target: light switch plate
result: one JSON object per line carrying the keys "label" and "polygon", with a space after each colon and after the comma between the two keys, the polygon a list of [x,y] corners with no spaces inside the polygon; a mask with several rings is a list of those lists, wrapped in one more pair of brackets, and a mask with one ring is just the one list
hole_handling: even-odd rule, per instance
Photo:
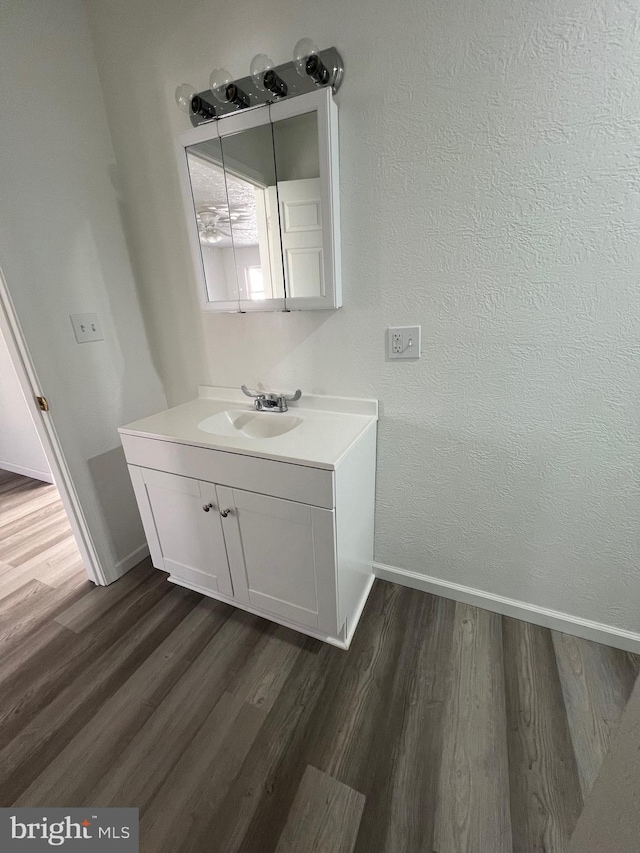
{"label": "light switch plate", "polygon": [[400,327],[389,327],[387,330],[387,354],[389,359],[419,359],[421,356],[421,326],[402,326]]}
{"label": "light switch plate", "polygon": [[82,343],[86,342],[104,340],[97,314],[92,313],[86,314],[74,314],[70,315],[77,342]]}

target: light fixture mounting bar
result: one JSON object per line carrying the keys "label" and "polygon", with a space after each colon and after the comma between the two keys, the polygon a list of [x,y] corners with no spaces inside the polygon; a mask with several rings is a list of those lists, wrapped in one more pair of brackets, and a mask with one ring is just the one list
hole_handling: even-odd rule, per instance
{"label": "light fixture mounting bar", "polygon": [[292,61],[276,66],[273,70],[286,86],[287,95],[276,95],[270,91],[259,89],[250,75],[234,81],[233,85],[248,98],[248,107],[231,102],[221,104],[214,96],[210,88],[197,94],[205,105],[215,105],[215,116],[208,116],[192,112],[190,117],[193,127],[237,112],[242,109],[249,109],[266,105],[277,100],[284,100],[322,88],[331,87],[335,93],[342,83],[344,68],[342,58],[336,48],[332,47],[318,52],[319,58],[329,73],[327,83],[318,83],[310,76],[301,77]]}

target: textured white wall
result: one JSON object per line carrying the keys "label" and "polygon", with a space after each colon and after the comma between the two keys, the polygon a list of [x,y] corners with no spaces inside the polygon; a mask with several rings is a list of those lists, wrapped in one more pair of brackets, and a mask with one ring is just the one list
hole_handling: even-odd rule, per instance
{"label": "textured white wall", "polygon": [[3,336],[0,331],[0,469],[15,471],[24,475],[52,482],[51,472],[38,435],[22,391],[19,381]]}
{"label": "textured white wall", "polygon": [[[284,0],[275,5],[265,0],[88,0],[89,18],[116,151],[125,179],[129,222],[154,351],[172,404],[194,397],[197,382],[256,385],[379,398],[383,409],[379,428],[376,557],[379,561],[628,629],[640,630],[639,462],[640,322],[640,22],[635,4],[621,0],[485,0],[409,0],[401,5],[380,0]],[[258,51],[286,61],[296,40],[308,33],[322,46],[335,44],[345,56],[346,77],[339,95],[345,307],[338,312],[204,317],[198,312],[174,163],[173,136],[189,124],[173,103],[174,88],[185,79],[204,89],[211,67],[222,64],[241,77]],[[384,357],[384,329],[388,324],[422,323],[424,356],[419,363],[387,363]]]}
{"label": "textured white wall", "polygon": [[[0,77],[4,83],[0,127],[0,256],[3,272],[17,310],[43,390],[48,399],[65,455],[99,555],[107,571],[145,541],[117,432],[118,425],[162,408],[166,400],[150,356],[119,209],[118,175],[82,0],[0,0]],[[105,341],[77,345],[68,314],[95,311],[100,315]]]}

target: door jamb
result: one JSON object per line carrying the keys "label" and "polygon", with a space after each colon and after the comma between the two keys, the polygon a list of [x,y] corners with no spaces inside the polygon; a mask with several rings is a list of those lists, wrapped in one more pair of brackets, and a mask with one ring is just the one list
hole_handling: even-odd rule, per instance
{"label": "door jamb", "polygon": [[39,396],[46,396],[41,388],[16,311],[3,274],[0,268],[0,332],[4,338],[29,410],[49,464],[89,579],[99,585],[106,585],[107,581],[63,452],[50,411],[43,412],[35,399]]}

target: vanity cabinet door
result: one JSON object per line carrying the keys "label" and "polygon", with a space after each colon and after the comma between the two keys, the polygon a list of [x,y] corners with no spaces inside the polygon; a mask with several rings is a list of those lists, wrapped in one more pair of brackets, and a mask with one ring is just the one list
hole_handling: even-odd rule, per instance
{"label": "vanity cabinet door", "polygon": [[[139,468],[132,470],[132,475],[153,560],[155,566],[171,573],[172,577],[214,592],[218,591],[229,596],[233,594],[217,498],[214,485],[193,479],[155,470]],[[133,471],[138,471],[138,476],[133,477]]]}
{"label": "vanity cabinet door", "polygon": [[240,490],[217,486],[217,492],[222,512],[227,513],[222,523],[234,590],[235,598],[274,615],[329,633],[337,633],[335,536],[333,511]]}

